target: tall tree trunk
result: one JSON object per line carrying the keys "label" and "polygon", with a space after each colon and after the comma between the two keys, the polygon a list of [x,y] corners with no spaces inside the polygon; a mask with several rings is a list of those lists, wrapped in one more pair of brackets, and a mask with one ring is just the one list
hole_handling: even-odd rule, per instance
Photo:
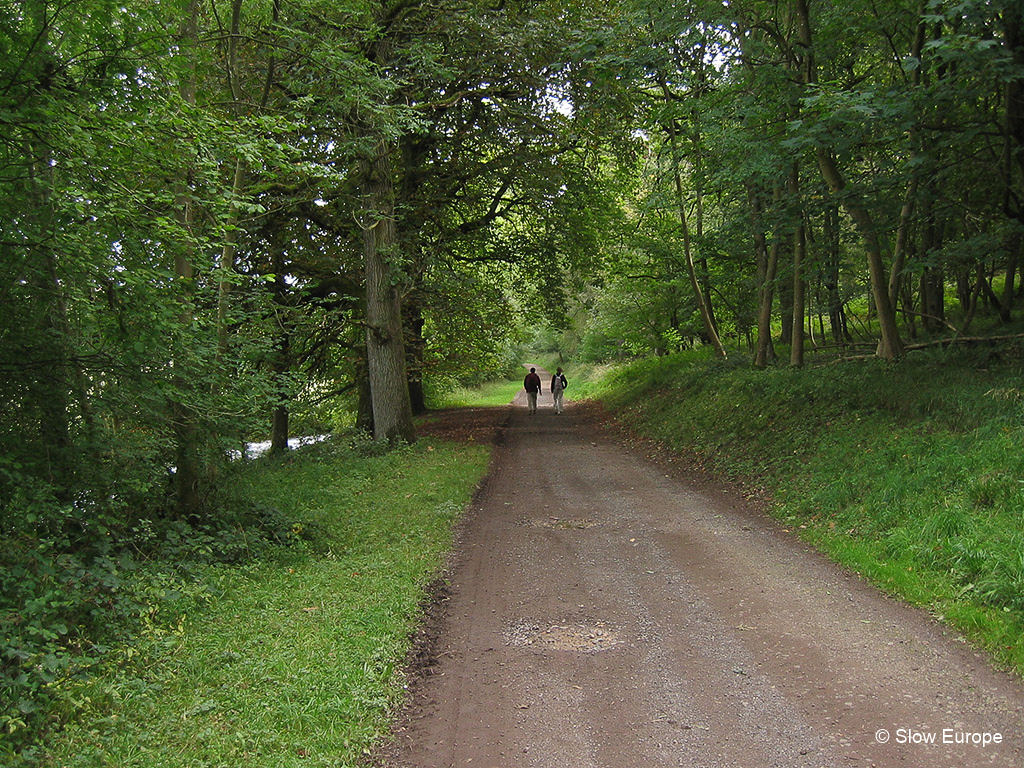
{"label": "tall tree trunk", "polygon": [[684,244],[684,254],[688,276],[698,304],[698,308],[704,325],[706,336],[717,356],[724,358],[728,357],[726,351],[719,337],[708,305],[705,299],[705,295],[697,275],[691,247],[680,173],[677,165],[675,171],[675,182],[677,198],[677,203]]}
{"label": "tall tree trunk", "polygon": [[[1024,179],[1024,76],[1018,75],[1007,80],[1005,92],[1006,96],[1006,122],[1007,132],[1015,148],[1008,154],[1015,158],[1020,174],[1017,178]],[[1024,8],[1020,3],[1010,2],[1005,4],[1002,14],[1002,22],[1005,35],[1006,48],[1010,52],[1017,73],[1024,71]],[[1024,224],[1024,205],[1020,202],[1021,196],[1019,192],[1016,196],[1017,201],[1015,210],[1010,213]],[[1014,177],[1008,174],[1008,182]]]}
{"label": "tall tree trunk", "polygon": [[[176,506],[179,515],[186,518],[196,516],[201,507],[200,484],[200,462],[198,457],[196,416],[181,397],[175,397],[170,407],[175,443],[175,471],[174,482]],[[175,248],[175,277],[184,287],[185,296],[178,318],[181,334],[189,334],[193,322],[193,311],[191,301],[193,274],[191,235],[194,223],[195,213],[188,179],[176,184],[176,216],[185,241]],[[178,30],[183,56],[188,57],[198,40],[198,17],[201,0],[191,0],[186,17]],[[196,104],[196,86],[193,74],[189,72],[179,87],[183,102],[192,105]],[[175,388],[179,393],[191,386],[182,360],[175,369]]]}
{"label": "tall tree trunk", "polygon": [[[754,366],[762,369],[776,360],[776,353],[773,342],[771,321],[778,261],[778,240],[774,237],[770,248],[767,241],[767,236],[763,220],[764,202],[767,192],[748,179],[746,186],[759,283],[758,298],[757,335],[754,356]],[[754,40],[750,24],[744,20],[743,28],[751,34],[739,35],[740,46],[746,51],[747,45]],[[753,71],[755,57],[744,55],[742,59],[744,66]],[[777,204],[778,196],[777,189],[774,195]]]}
{"label": "tall tree trunk", "polygon": [[388,442],[413,441],[415,436],[406,368],[400,297],[396,274],[391,265],[397,254],[398,243],[394,207],[394,194],[390,152],[385,142],[379,141],[372,155],[361,162],[365,215],[367,219],[362,225],[367,307],[367,359],[373,416],[375,439]]}
{"label": "tall tree trunk", "polygon": [[972,275],[966,268],[962,268],[957,271],[956,278],[956,287],[957,299],[960,305],[961,311],[966,314],[972,310],[972,297],[974,282],[972,282]]}
{"label": "tall tree trunk", "polygon": [[[794,251],[793,263],[794,269],[793,282],[792,342],[791,347],[790,364],[796,368],[804,365],[804,335],[805,293],[804,265],[806,246],[806,233],[801,209],[800,219],[795,228],[793,237]],[[795,201],[799,201],[799,169],[796,165],[792,170],[789,182],[790,198]]]}
{"label": "tall tree trunk", "polygon": [[832,205],[824,211],[824,224],[823,228],[825,241],[824,252],[825,259],[824,280],[829,311],[830,326],[834,342],[842,348],[850,339],[840,287],[840,250],[839,211]]}
{"label": "tall tree trunk", "polygon": [[[924,268],[920,283],[920,302],[925,330],[929,333],[940,333],[945,327],[945,274],[942,267],[929,267]],[[922,214],[923,224],[921,246],[926,261],[930,261],[929,256],[936,250],[942,247],[945,235],[944,223],[938,219],[932,200],[937,199],[932,193],[924,197]]]}
{"label": "tall tree trunk", "polygon": [[1019,232],[1012,235],[1008,247],[1009,251],[1006,270],[1006,275],[1003,292],[1000,302],[999,312],[1001,321],[1007,323],[1011,321],[1016,297],[1016,278],[1021,250],[1024,245],[1024,239]]}
{"label": "tall tree trunk", "polygon": [[[70,396],[67,324],[65,300],[57,268],[57,257],[49,243],[52,232],[52,211],[50,198],[50,182],[42,179],[31,178],[37,188],[35,216],[38,222],[38,245],[33,246],[33,256],[41,265],[34,290],[39,302],[38,312],[42,323],[42,333],[36,352],[46,363],[44,375],[40,377],[38,390],[39,436],[46,455],[48,479],[59,499],[69,501],[73,482],[72,441],[69,417]],[[52,170],[47,162],[41,170],[48,175]],[[33,168],[29,172],[34,176],[37,170]]]}
{"label": "tall tree trunk", "polygon": [[[70,388],[68,381],[68,356],[66,326],[66,305],[53,243],[56,226],[56,216],[53,206],[55,164],[52,160],[52,140],[45,128],[25,141],[23,152],[28,161],[26,169],[26,198],[30,203],[28,218],[35,230],[29,258],[37,316],[42,332],[35,340],[35,352],[44,363],[42,376],[38,377],[33,390],[38,417],[40,443],[46,452],[47,478],[61,501],[69,501],[72,493],[71,432],[69,416]],[[31,10],[38,43],[38,71],[31,73],[39,99],[51,99],[49,71],[54,65],[50,48],[50,23],[45,4],[39,2]]]}
{"label": "tall tree trunk", "polygon": [[804,363],[804,347],[805,337],[804,324],[806,308],[806,282],[804,276],[804,266],[806,250],[806,232],[803,225],[799,225],[794,232],[794,265],[793,288],[792,335],[790,364],[795,367],[801,367]]}
{"label": "tall tree trunk", "polygon": [[[876,353],[880,358],[891,359],[901,357],[904,351],[892,303],[889,298],[888,281],[886,277],[881,241],[869,210],[861,201],[852,195],[846,194],[843,198],[843,205],[853,221],[865,244],[871,285],[871,293],[879,319],[880,337]],[[798,35],[805,52],[805,82],[809,85],[816,83],[817,72],[813,53],[811,27],[807,0],[795,0],[798,17]],[[838,195],[846,191],[846,183],[829,147],[820,145],[816,149],[817,160],[822,175],[833,194]]]}
{"label": "tall tree trunk", "polygon": [[[890,273],[889,290],[890,302],[895,307],[901,292],[901,287],[907,283],[904,273],[908,247],[910,226],[916,200],[919,183],[916,172],[909,181],[901,210],[894,251],[892,268]],[[925,23],[921,20],[918,24],[910,56],[917,60],[921,59],[926,33]],[[915,89],[921,84],[921,67],[916,67],[912,74],[912,83]],[[912,143],[917,143],[917,126],[910,128],[910,136]],[[925,6],[923,1],[919,7],[918,18],[923,18]],[[918,156],[916,150],[911,151],[911,162]]]}
{"label": "tall tree trunk", "polygon": [[[1014,191],[1014,179],[1024,179],[1024,75],[1008,81],[1006,87],[1006,136],[1001,163],[1005,180],[1004,205],[1007,215],[1012,216],[1024,225],[1024,205],[1020,191]],[[1009,3],[1003,11],[1003,24],[1007,46],[1019,71],[1024,71],[1024,11],[1019,4]],[[1011,238],[1005,285],[999,308],[1000,317],[1003,322],[1011,322],[1016,294],[1014,286],[1022,242],[1021,234],[1017,233]],[[1014,157],[1017,165],[1016,174],[1014,167]]]}
{"label": "tall tree trunk", "polygon": [[[703,323],[708,341],[715,351],[716,355],[724,359],[728,355],[719,337],[697,273],[692,251],[685,204],[685,200],[679,164],[676,127],[673,118],[667,121],[677,207],[683,239],[685,262],[689,278]],[[663,85],[667,102],[669,100],[667,86]]]}
{"label": "tall tree trunk", "polygon": [[[703,136],[700,121],[702,113],[700,108],[692,110],[690,119],[693,126],[692,135],[692,163],[695,198],[694,203],[695,232],[698,242],[702,242],[704,234],[705,161],[703,150]],[[708,259],[703,256],[696,261],[698,280],[711,325],[715,331],[715,335],[719,336],[719,328],[715,312]],[[702,96],[709,92],[706,63],[707,57],[707,49],[706,40],[702,40],[694,60],[696,65],[697,93]]]}
{"label": "tall tree trunk", "polygon": [[893,257],[893,262],[889,280],[889,294],[890,302],[895,308],[901,292],[901,287],[904,282],[904,268],[908,246],[910,223],[914,209],[918,185],[918,181],[916,177],[909,182],[901,211]]}
{"label": "tall tree trunk", "polygon": [[945,326],[944,303],[945,277],[941,268],[929,267],[923,271],[920,282],[920,301],[924,327],[928,333],[934,333],[941,332]]}
{"label": "tall tree trunk", "polygon": [[[26,185],[24,193],[30,207],[25,218],[32,230],[28,261],[36,321],[40,332],[34,339],[34,355],[43,365],[31,388],[30,400],[38,417],[38,436],[45,455],[47,479],[58,498],[64,502],[71,501],[74,491],[76,470],[82,463],[74,457],[73,404],[77,400],[87,430],[91,425],[83,374],[75,358],[71,324],[68,312],[67,292],[60,275],[60,252],[54,245],[59,226],[54,194],[57,182],[57,166],[54,160],[54,137],[45,125],[27,136],[23,149],[27,164],[22,180]],[[34,82],[35,97],[41,102],[62,98],[54,92],[52,70],[58,65],[50,44],[51,22],[45,3],[37,3],[25,11],[32,16],[37,49],[31,64],[26,65],[26,73]]]}
{"label": "tall tree trunk", "polygon": [[[885,359],[894,359],[902,356],[904,351],[896,320],[894,308],[889,298],[888,283],[886,277],[881,243],[869,210],[852,198],[847,197],[844,206],[856,225],[865,244],[870,276],[871,291],[879,321],[880,337],[876,354]],[[823,148],[818,148],[818,158],[822,173],[833,192],[837,194],[844,190],[845,184],[831,154]]]}
{"label": "tall tree trunk", "polygon": [[406,342],[407,372],[411,406],[414,415],[420,415],[427,412],[426,397],[423,384],[423,373],[426,342],[423,335],[425,322],[420,304],[415,298],[404,306]]}
{"label": "tall tree trunk", "polygon": [[289,297],[289,291],[285,276],[286,269],[284,247],[285,234],[282,226],[276,226],[270,239],[271,256],[270,265],[274,276],[273,289],[273,301],[280,319],[274,324],[275,332],[275,348],[271,362],[274,385],[277,389],[277,401],[273,409],[271,419],[271,453],[281,453],[287,450],[289,434],[290,410],[290,389],[286,380],[293,364],[291,348],[291,340],[294,324],[291,314],[293,310]]}
{"label": "tall tree trunk", "polygon": [[976,315],[978,300],[982,292],[984,284],[986,280],[983,264],[978,264],[976,268],[976,276],[973,286],[969,291],[966,301],[966,314],[959,332],[965,334],[971,326]]}
{"label": "tall tree trunk", "polygon": [[776,359],[771,332],[771,320],[777,265],[778,249],[774,245],[769,249],[761,220],[763,208],[760,195],[751,183],[747,183],[747,190],[751,219],[751,223],[760,284],[756,347],[754,359],[754,367],[763,368]]}
{"label": "tall tree trunk", "polygon": [[[772,245],[777,271],[780,330],[779,342],[784,345],[791,345],[793,337],[793,281],[788,267],[793,261],[791,250],[794,241],[789,228],[780,222],[774,228]],[[773,189],[774,204],[778,213],[786,203],[787,197],[781,181]],[[778,265],[786,265],[780,276],[778,273]]]}
{"label": "tall tree trunk", "polygon": [[283,454],[287,451],[290,428],[290,410],[287,403],[279,403],[274,409],[272,414],[271,431],[271,437],[269,453],[273,455]]}

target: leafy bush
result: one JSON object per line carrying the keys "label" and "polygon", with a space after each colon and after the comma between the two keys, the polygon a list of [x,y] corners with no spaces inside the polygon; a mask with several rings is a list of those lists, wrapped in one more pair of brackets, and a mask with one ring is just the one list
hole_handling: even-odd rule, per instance
{"label": "leafy bush", "polygon": [[[487,447],[427,442],[384,452],[373,442],[353,434],[245,464],[225,479],[221,506],[230,507],[228,499],[259,499],[236,513],[266,521],[267,530],[286,531],[287,546],[266,545],[261,557],[234,564],[211,562],[206,554],[185,573],[162,560],[186,555],[190,540],[216,551],[218,530],[174,543],[183,549],[155,552],[124,588],[140,606],[153,606],[152,622],[137,622],[133,636],[108,649],[106,660],[76,679],[61,679],[38,721],[54,726],[4,761],[10,742],[0,738],[0,764],[24,767],[61,765],[73,768],[154,763],[269,766],[324,764],[356,765],[385,727],[404,690],[400,666],[427,590],[451,541],[452,526],[488,464]],[[160,525],[152,524],[152,534],[162,541]],[[256,538],[256,522],[242,522]]]}
{"label": "leafy bush", "polygon": [[314,521],[298,519],[250,494],[241,479],[229,472],[222,477],[218,492],[203,520],[184,521],[159,508],[129,510],[115,495],[100,501],[94,493],[63,503],[48,486],[23,478],[0,511],[0,706],[0,730],[6,750],[23,749],[68,711],[75,710],[70,691],[98,670],[119,660],[110,657],[110,648],[130,637],[153,637],[174,629],[185,615],[209,600],[209,568],[252,562],[284,547],[300,546],[314,550],[322,548],[323,527]]}

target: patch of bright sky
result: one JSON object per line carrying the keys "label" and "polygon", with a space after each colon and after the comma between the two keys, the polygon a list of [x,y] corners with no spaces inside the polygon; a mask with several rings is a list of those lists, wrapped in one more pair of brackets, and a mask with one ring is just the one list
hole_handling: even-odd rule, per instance
{"label": "patch of bright sky", "polygon": [[574,110],[573,105],[567,93],[565,88],[553,84],[549,84],[540,96],[541,105],[547,115],[552,115],[557,113],[570,118],[573,116]]}

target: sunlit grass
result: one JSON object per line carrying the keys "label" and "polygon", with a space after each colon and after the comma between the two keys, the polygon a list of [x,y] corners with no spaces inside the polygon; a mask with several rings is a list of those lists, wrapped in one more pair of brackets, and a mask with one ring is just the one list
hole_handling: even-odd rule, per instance
{"label": "sunlit grass", "polygon": [[501,380],[484,384],[478,387],[464,388],[460,387],[446,393],[436,406],[438,408],[470,407],[481,407],[506,405],[511,402],[522,387],[522,380]]}

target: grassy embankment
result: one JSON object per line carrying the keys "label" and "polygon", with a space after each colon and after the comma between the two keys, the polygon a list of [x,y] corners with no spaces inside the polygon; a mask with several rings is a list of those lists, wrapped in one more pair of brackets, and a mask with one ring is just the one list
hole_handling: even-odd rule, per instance
{"label": "grassy embankment", "polygon": [[120,660],[104,673],[77,680],[62,680],[59,700],[67,708],[62,729],[52,731],[43,747],[3,758],[19,765],[84,767],[227,766],[273,767],[353,766],[386,728],[404,689],[400,670],[430,582],[437,577],[456,522],[487,466],[489,448],[422,440],[413,446],[380,456],[370,445],[356,451],[344,440],[305,448],[283,459],[253,462],[244,479],[250,491],[294,521],[297,542],[243,566],[214,566],[199,574],[186,599],[163,595],[164,616],[130,644],[107,657]]}
{"label": "grassy embankment", "polygon": [[[354,765],[385,729],[402,693],[401,663],[426,590],[450,545],[452,525],[487,466],[488,449],[425,441],[383,457],[342,444],[309,447],[283,460],[255,462],[245,481],[264,501],[303,528],[291,545],[242,567],[210,566],[184,596],[163,595],[163,615],[133,642],[111,655],[121,663],[83,680],[61,680],[65,728],[50,735],[44,748],[17,761],[26,766],[279,766]],[[915,356],[896,366],[869,360],[801,371],[782,367],[765,371],[682,356],[613,368],[591,380],[579,366],[569,366],[572,397],[596,395],[641,430],[737,479],[766,489],[776,501],[775,512],[788,527],[881,586],[929,609],[992,651],[996,658],[1024,673],[1024,456],[1019,448],[1024,430],[1021,356],[1000,362],[975,353]],[[447,406],[506,404],[522,385],[514,380],[453,398]]]}
{"label": "grassy embankment", "polygon": [[991,652],[996,660],[1024,675],[1024,421],[1024,349],[997,354],[984,350],[914,353],[897,365],[874,360],[852,361],[799,370],[783,367],[760,371],[738,363],[715,363],[694,355],[650,360],[612,370],[575,391],[586,391],[605,402],[636,429],[698,459],[714,471],[767,491],[774,501],[774,513],[788,527],[844,565],[911,602],[922,606]]}

